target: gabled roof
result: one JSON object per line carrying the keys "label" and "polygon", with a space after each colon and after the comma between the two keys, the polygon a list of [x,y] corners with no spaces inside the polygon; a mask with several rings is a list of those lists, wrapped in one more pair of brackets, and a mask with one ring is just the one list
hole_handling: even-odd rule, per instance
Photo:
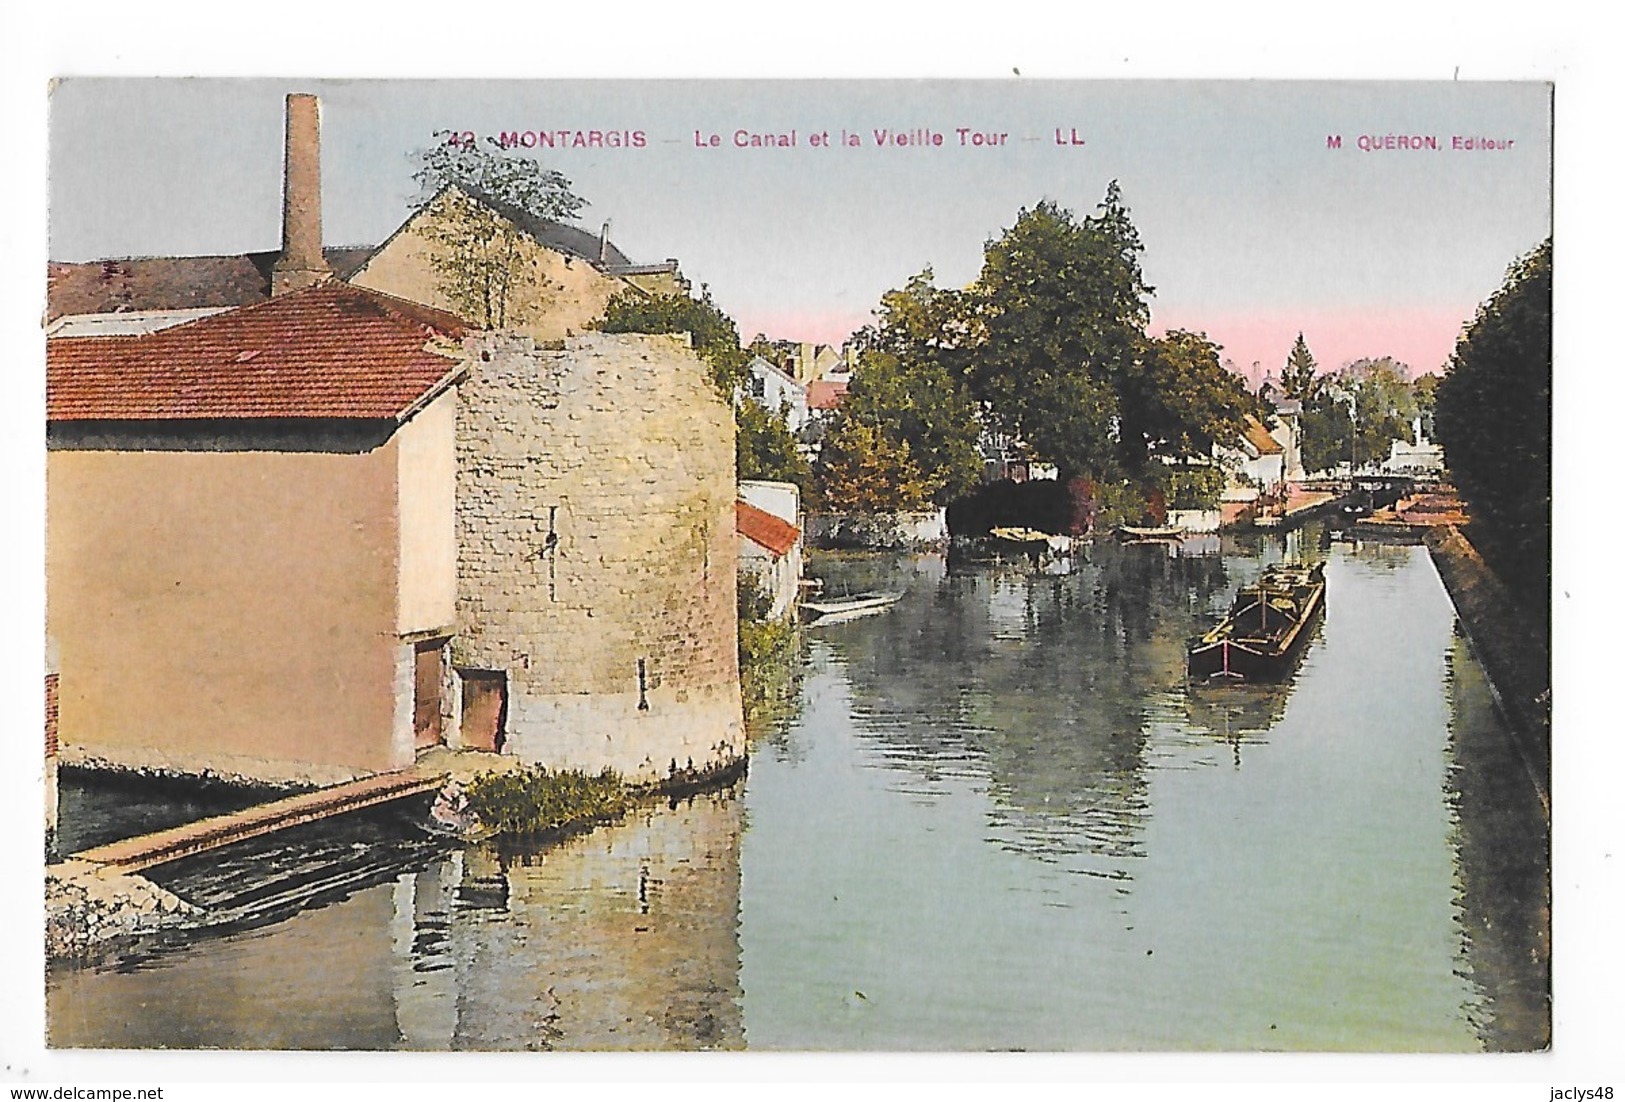
{"label": "gabled roof", "polygon": [[639,268],[664,269],[665,265],[655,266],[636,265],[612,242],[602,241],[599,235],[577,226],[542,218],[496,199],[475,188],[459,186],[459,190],[475,201],[497,212],[539,243],[558,252],[565,253],[601,266],[613,268]]}
{"label": "gabled roof", "polygon": [[770,361],[758,355],[752,357],[746,368],[754,373],[775,375],[783,384],[795,388],[803,388],[803,384],[799,383],[792,376]]}
{"label": "gabled roof", "polygon": [[466,326],[451,314],[342,283],[331,282],[143,336],[56,339],[47,341],[47,421],[304,418],[403,419],[454,381],[462,369],[455,352],[434,350],[431,341],[461,339]]}
{"label": "gabled roof", "polygon": [[778,517],[744,501],[736,501],[736,529],[738,533],[766,549],[775,557],[782,557],[793,548],[800,534],[799,529]]}
{"label": "gabled roof", "polygon": [[1283,448],[1271,435],[1259,419],[1250,414],[1245,417],[1244,440],[1260,455],[1283,454]]}
{"label": "gabled roof", "polygon": [[[52,261],[48,264],[47,319],[52,320],[65,315],[243,306],[267,301],[271,296],[271,270],[281,253],[274,251],[212,256],[123,258],[74,263]],[[370,247],[326,248],[323,254],[338,279],[349,279],[376,251]]]}

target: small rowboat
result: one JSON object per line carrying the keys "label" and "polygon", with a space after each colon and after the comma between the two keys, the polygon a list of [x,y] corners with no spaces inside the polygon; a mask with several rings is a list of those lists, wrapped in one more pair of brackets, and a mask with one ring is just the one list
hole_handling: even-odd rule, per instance
{"label": "small rowboat", "polygon": [[1118,528],[1118,535],[1124,542],[1179,540],[1185,535],[1185,528],[1177,526],[1167,526],[1153,527],[1124,525]]}
{"label": "small rowboat", "polygon": [[1073,541],[1070,536],[1052,534],[1032,529],[1016,527],[995,527],[989,533],[989,539],[994,549],[1035,555],[1048,554],[1066,554],[1072,550]]}
{"label": "small rowboat", "polygon": [[847,598],[801,602],[800,609],[805,619],[818,624],[842,621],[882,612],[894,605],[901,597],[901,593],[871,593],[857,595]]}
{"label": "small rowboat", "polygon": [[1324,609],[1324,564],[1312,565],[1278,565],[1267,568],[1256,584],[1239,591],[1222,623],[1190,642],[1188,649],[1188,671],[1191,678],[1253,681],[1276,679],[1289,672],[1295,652],[1308,637],[1311,622]]}

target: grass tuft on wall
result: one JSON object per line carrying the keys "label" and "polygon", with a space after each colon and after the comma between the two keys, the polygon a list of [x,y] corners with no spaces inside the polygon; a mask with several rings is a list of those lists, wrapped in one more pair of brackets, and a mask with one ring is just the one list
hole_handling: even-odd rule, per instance
{"label": "grass tuft on wall", "polygon": [[468,786],[468,804],[485,826],[504,833],[520,835],[537,835],[618,818],[626,811],[632,799],[620,775],[608,768],[595,775],[577,770],[548,771],[544,766],[483,774],[473,779]]}

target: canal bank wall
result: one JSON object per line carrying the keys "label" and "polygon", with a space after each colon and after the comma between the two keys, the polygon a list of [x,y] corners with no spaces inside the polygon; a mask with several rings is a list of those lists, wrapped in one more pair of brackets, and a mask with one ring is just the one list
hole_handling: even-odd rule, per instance
{"label": "canal bank wall", "polygon": [[1457,526],[1451,525],[1432,528],[1423,539],[1456,610],[1472,650],[1485,670],[1500,710],[1507,721],[1543,802],[1549,811],[1551,745],[1550,653],[1547,632],[1532,631],[1528,616]]}
{"label": "canal bank wall", "polygon": [[82,959],[140,936],[186,924],[202,914],[197,908],[141,876],[116,872],[91,862],[69,859],[46,868],[45,893],[46,914],[45,945],[48,960]]}
{"label": "canal bank wall", "polygon": [[939,548],[947,543],[949,534],[946,509],[932,511],[862,514],[854,513],[813,513],[806,517],[805,535],[810,546],[824,550],[925,550]]}
{"label": "canal bank wall", "polygon": [[[219,920],[219,916],[171,892],[143,876],[93,858],[96,849],[45,866],[45,949],[47,961],[89,961],[115,954],[145,937],[170,930],[203,928]],[[546,845],[592,831],[634,812],[639,807],[661,802],[672,804],[736,784],[747,772],[748,758],[744,755],[708,767],[675,767],[663,780],[625,785],[626,807],[607,819],[586,808],[543,830],[519,834],[533,845]],[[477,777],[524,772],[528,768],[515,759],[476,753],[441,752],[435,759],[443,768],[441,786],[426,816],[451,844],[486,839],[501,831],[480,821],[469,805],[466,786]],[[203,820],[101,848],[112,849],[199,827],[215,820]],[[274,806],[263,804],[219,819],[252,817]],[[385,774],[372,780],[387,782],[394,776]]]}

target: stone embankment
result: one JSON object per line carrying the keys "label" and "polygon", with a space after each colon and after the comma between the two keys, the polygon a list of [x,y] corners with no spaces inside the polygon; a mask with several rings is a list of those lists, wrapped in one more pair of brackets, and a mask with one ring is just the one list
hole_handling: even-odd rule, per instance
{"label": "stone embankment", "polygon": [[118,873],[91,862],[69,859],[46,868],[46,951],[48,959],[85,958],[116,943],[192,922],[201,917],[201,910],[139,875]]}
{"label": "stone embankment", "polygon": [[1424,540],[1456,609],[1474,654],[1482,664],[1544,804],[1549,808],[1551,699],[1550,694],[1550,651],[1544,624],[1535,626],[1457,526],[1431,527]]}

